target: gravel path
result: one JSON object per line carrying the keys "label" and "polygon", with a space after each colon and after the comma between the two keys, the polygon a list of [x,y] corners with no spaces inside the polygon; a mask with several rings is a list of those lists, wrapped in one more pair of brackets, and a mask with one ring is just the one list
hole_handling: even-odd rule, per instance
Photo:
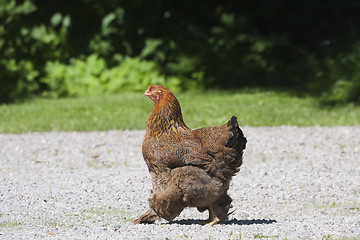
{"label": "gravel path", "polygon": [[201,239],[314,239],[354,237],[360,238],[360,127],[311,127],[305,128],[293,127],[259,128],[243,127],[244,132],[248,140],[248,146],[245,152],[244,163],[238,175],[233,178],[229,193],[233,199],[234,212],[228,222],[211,227],[198,225],[197,220],[207,218],[207,214],[198,212],[194,209],[187,209],[172,222],[161,221],[154,225],[133,225],[131,221],[147,210],[147,199],[150,193],[151,185],[150,177],[141,155],[141,145],[144,131],[73,132],[28,133],[17,135],[0,133],[0,239]]}

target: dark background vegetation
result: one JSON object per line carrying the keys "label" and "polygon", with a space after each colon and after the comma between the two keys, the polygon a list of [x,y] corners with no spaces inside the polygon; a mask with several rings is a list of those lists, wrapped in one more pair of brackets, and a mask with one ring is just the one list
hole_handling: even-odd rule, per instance
{"label": "dark background vegetation", "polygon": [[53,97],[115,93],[126,91],[143,91],[149,84],[160,83],[176,90],[200,90],[216,88],[226,89],[261,88],[286,89],[297,93],[317,95],[321,101],[331,103],[360,102],[360,2],[353,0],[342,1],[338,0],[250,1],[230,0],[216,1],[120,0],[17,0],[0,0],[0,96],[2,103],[35,96],[46,96]]}

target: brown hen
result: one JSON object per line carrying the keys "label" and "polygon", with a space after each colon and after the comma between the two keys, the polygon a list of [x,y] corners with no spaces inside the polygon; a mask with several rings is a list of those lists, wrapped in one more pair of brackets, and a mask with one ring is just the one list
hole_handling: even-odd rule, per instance
{"label": "brown hen", "polygon": [[227,192],[231,178],[238,172],[242,162],[243,151],[247,141],[238,125],[237,119],[234,115],[227,123],[221,126],[203,128],[192,130],[187,127],[183,120],[180,105],[175,96],[165,87],[159,85],[149,86],[144,94],[154,102],[154,108],[148,118],[148,124],[142,147],[143,156],[152,177],[152,194],[149,200],[150,210],[134,221],[134,223],[154,223],[159,217],[170,221],[180,214],[185,207],[197,207],[199,211],[209,210],[209,218],[207,222],[211,225],[228,220],[228,213],[231,206],[232,199],[228,196]]}

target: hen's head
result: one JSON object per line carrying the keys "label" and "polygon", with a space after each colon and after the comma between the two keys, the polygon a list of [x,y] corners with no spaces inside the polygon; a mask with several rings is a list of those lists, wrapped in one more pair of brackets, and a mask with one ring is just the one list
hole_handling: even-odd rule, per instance
{"label": "hen's head", "polygon": [[172,129],[178,130],[182,128],[187,128],[183,121],[180,104],[176,98],[170,90],[160,85],[152,85],[145,91],[144,96],[148,96],[154,104],[153,110],[148,118],[148,130],[151,136],[159,136],[166,132],[168,132]]}
{"label": "hen's head", "polygon": [[170,90],[160,85],[152,85],[148,87],[148,88],[143,95],[144,96],[148,96],[152,101],[155,105],[162,99],[164,95],[171,94]]}

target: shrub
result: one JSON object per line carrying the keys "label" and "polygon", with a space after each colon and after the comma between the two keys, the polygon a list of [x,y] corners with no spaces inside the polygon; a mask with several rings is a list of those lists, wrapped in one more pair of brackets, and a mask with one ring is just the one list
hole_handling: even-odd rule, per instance
{"label": "shrub", "polygon": [[141,60],[137,57],[133,58],[125,57],[118,65],[108,68],[104,59],[100,57],[96,54],[92,54],[84,60],[78,59],[71,59],[69,66],[58,62],[48,62],[45,68],[46,76],[42,78],[42,82],[50,88],[44,92],[45,96],[56,96],[96,95],[106,93],[120,93],[126,91],[144,91],[149,85],[156,84],[166,85],[173,90],[180,90],[180,80],[175,77],[166,77],[160,72],[161,68],[156,62]]}
{"label": "shrub", "polygon": [[325,103],[335,103],[358,102],[360,101],[360,41],[352,46],[351,45],[349,50],[334,57],[326,57],[322,60],[321,65],[317,65],[315,69],[317,70],[314,82],[309,85],[309,90],[320,92],[321,94],[321,100]]}

